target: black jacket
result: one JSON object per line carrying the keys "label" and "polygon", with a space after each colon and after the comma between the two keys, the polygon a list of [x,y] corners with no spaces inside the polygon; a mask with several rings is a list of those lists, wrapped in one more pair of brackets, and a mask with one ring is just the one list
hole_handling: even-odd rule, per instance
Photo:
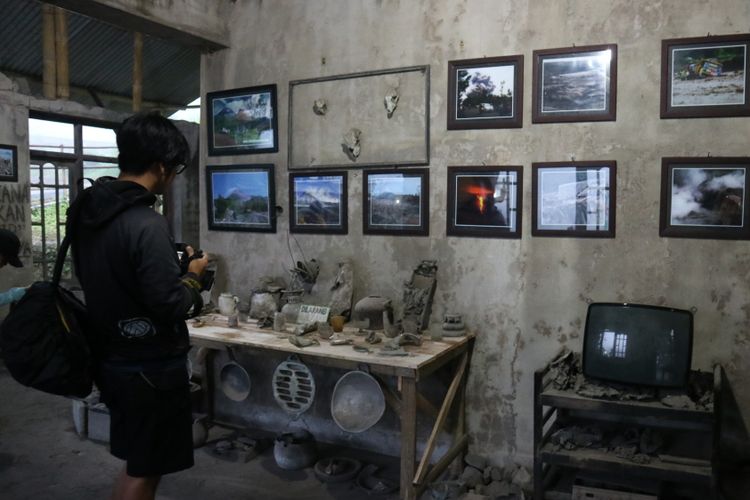
{"label": "black jacket", "polygon": [[89,314],[89,324],[94,350],[100,359],[137,361],[163,359],[184,355],[189,349],[189,338],[184,320],[190,309],[199,312],[202,304],[195,276],[181,277],[173,240],[164,217],[152,209],[156,197],[137,183],[116,180],[100,181],[80,194],[69,210],[68,232],[72,237],[71,247],[76,274],[83,289]]}

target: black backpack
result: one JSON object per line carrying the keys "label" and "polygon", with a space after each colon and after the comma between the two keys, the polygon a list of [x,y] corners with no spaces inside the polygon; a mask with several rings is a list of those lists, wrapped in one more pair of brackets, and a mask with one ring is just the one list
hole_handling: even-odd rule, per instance
{"label": "black backpack", "polygon": [[24,385],[57,395],[85,397],[92,391],[92,356],[86,332],[87,315],[85,305],[70,292],[59,284],[65,259],[70,242],[67,233],[58,251],[52,281],[41,281],[33,283],[7,316],[0,327],[0,346],[5,363],[13,378]]}

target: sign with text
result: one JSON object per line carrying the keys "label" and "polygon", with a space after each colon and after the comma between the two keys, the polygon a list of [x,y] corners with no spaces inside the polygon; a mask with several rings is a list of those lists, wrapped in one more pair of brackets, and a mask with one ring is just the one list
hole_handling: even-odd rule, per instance
{"label": "sign with text", "polygon": [[330,308],[325,306],[319,306],[303,304],[300,307],[297,319],[297,324],[305,324],[321,322],[327,322]]}

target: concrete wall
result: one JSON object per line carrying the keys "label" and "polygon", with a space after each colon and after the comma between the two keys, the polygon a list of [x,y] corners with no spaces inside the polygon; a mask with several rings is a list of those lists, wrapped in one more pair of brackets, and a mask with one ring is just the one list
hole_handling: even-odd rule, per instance
{"label": "concrete wall", "polygon": [[[750,388],[741,382],[750,375],[750,304],[748,300],[750,249],[747,242],[659,238],[658,234],[660,159],[664,156],[747,156],[750,122],[747,118],[667,120],[659,119],[660,40],[670,38],[747,32],[750,4],[745,0],[685,1],[571,0],[408,0],[288,0],[280,2],[238,0],[230,14],[230,49],[203,57],[201,92],[273,83],[278,85],[280,149],[278,154],[208,158],[204,146],[202,164],[275,163],[277,200],[285,209],[274,235],[207,231],[206,215],[201,217],[201,239],[206,250],[221,254],[225,267],[219,286],[248,298],[251,284],[262,275],[283,275],[291,263],[287,255],[288,204],[286,158],[288,81],[394,67],[429,64],[432,72],[431,93],[430,238],[363,236],[361,226],[361,171],[349,170],[349,236],[296,235],[307,256],[322,260],[322,275],[334,273],[336,262],[345,257],[355,258],[355,300],[371,292],[400,298],[400,288],[420,259],[435,258],[440,267],[433,321],[446,309],[463,312],[478,335],[468,387],[468,418],[472,448],[499,463],[510,461],[529,462],[532,451],[532,374],[564,346],[579,351],[587,304],[592,301],[624,301],[667,305],[695,310],[694,368],[706,369],[717,360],[725,365],[746,414],[750,414]],[[530,237],[531,162],[565,161],[574,156],[578,160],[614,160],[618,163],[617,238],[602,240]],[[531,125],[532,50],[606,43],[617,43],[619,55],[617,122]],[[524,212],[522,240],[446,238],[446,171],[448,165],[524,165]],[[447,64],[449,60],[514,54],[525,54],[524,127],[516,130],[446,131]],[[205,188],[201,189],[201,205],[205,213]]]}
{"label": "concrete wall", "polygon": [[[30,110],[47,113],[79,117],[85,119],[120,123],[127,115],[100,108],[94,108],[70,101],[41,99],[24,93],[24,81],[18,82],[0,72],[0,140],[0,144],[16,145],[18,149],[18,183],[0,182],[0,227],[13,231],[22,242],[20,255],[25,267],[17,269],[9,265],[0,270],[0,290],[4,291],[11,286],[28,286],[33,281],[32,256],[32,243],[30,201],[29,137],[28,124]],[[1,308],[0,317],[5,317],[7,308]]]}
{"label": "concrete wall", "polygon": [[[17,88],[13,81],[0,72],[0,144],[16,145],[18,154],[18,182],[0,182],[0,228],[8,229],[16,234],[21,242],[20,256],[24,268],[15,268],[9,265],[0,270],[0,292],[14,286],[27,286],[32,279],[31,256],[31,215],[29,205],[29,179],[28,122],[28,107],[16,92]],[[7,306],[0,309],[0,317],[5,317]]]}

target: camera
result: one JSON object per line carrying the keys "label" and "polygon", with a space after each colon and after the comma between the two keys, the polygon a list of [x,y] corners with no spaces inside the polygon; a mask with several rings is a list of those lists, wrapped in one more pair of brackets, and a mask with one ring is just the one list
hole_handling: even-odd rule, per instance
{"label": "camera", "polygon": [[[188,256],[186,249],[188,245],[184,243],[176,243],[175,248],[180,268],[181,274],[183,275],[187,273],[189,264],[191,260],[203,258],[203,253],[201,249],[195,250],[192,256]],[[201,291],[209,291],[212,287],[214,282],[216,269],[213,262],[210,261],[199,280],[201,284]]]}

